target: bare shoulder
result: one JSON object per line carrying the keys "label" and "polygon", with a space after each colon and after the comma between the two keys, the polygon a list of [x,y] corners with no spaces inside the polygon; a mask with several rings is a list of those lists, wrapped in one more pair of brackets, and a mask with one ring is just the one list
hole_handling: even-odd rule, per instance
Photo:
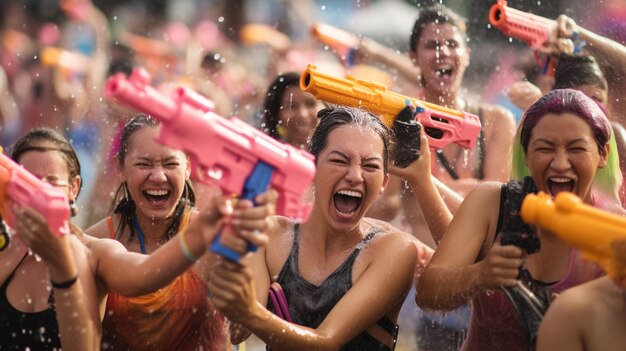
{"label": "bare shoulder", "polygon": [[85,233],[92,237],[99,238],[110,238],[109,215],[94,224],[85,230]]}
{"label": "bare shoulder", "polygon": [[475,206],[479,206],[488,205],[487,207],[478,208],[482,211],[486,210],[485,209],[499,204],[502,184],[501,182],[486,182],[482,183],[472,190],[465,198],[460,207],[466,207],[475,208]]}
{"label": "bare shoulder", "polygon": [[596,303],[604,299],[598,299],[601,295],[608,278],[600,278],[581,285],[568,289],[559,295],[551,304],[548,313],[555,315],[572,317],[570,318],[585,316],[589,316],[594,304],[588,303],[591,301],[596,301]]}
{"label": "bare shoulder", "polygon": [[297,222],[289,218],[277,215],[269,217],[269,222],[268,235],[272,241],[276,240],[280,240],[284,238],[286,233],[291,232],[291,230]]}
{"label": "bare shoulder", "polygon": [[116,240],[108,238],[103,238],[92,236],[88,234],[84,234],[80,239],[84,245],[94,253],[103,252],[108,253],[121,250],[127,251],[123,244]]}
{"label": "bare shoulder", "polygon": [[387,247],[392,245],[395,250],[402,247],[420,247],[424,244],[410,234],[396,227],[385,221],[368,217],[364,217],[363,221],[372,227],[378,229],[379,233],[377,235],[379,243]]}

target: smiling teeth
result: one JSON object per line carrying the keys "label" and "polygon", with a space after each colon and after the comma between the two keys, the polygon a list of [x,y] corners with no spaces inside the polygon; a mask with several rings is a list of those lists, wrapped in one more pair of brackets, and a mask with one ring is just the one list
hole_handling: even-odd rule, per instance
{"label": "smiling teeth", "polygon": [[348,196],[362,198],[362,194],[359,192],[346,190],[342,190],[338,192],[338,194]]}
{"label": "smiling teeth", "polygon": [[167,190],[146,190],[146,193],[149,195],[156,196],[160,196],[167,195],[169,191]]}
{"label": "smiling teeth", "polygon": [[556,177],[552,177],[548,180],[558,183],[566,183],[571,181],[571,179],[567,178]]}

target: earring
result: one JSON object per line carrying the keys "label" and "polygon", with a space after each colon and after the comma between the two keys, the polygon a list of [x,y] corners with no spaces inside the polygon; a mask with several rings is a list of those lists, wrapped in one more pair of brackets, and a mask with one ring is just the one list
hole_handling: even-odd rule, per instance
{"label": "earring", "polygon": [[284,139],[286,135],[286,131],[282,124],[278,124],[276,127],[276,131],[278,135],[281,139]]}
{"label": "earring", "polygon": [[124,200],[128,201],[130,199],[130,195],[128,187],[127,182],[123,182]]}
{"label": "earring", "polygon": [[69,202],[70,213],[72,217],[76,216],[78,212],[78,209],[76,203],[74,199],[70,199]]}

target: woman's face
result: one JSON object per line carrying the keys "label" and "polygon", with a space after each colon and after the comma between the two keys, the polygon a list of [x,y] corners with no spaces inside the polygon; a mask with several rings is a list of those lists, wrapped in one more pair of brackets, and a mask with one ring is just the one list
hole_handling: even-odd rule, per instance
{"label": "woman's face", "polygon": [[[68,196],[69,200],[74,200],[77,196],[80,185],[80,177],[78,176],[71,178],[69,167],[66,160],[61,152],[52,150],[48,151],[39,151],[34,150],[25,152],[21,155],[18,161],[25,169],[40,179],[64,191]],[[43,144],[39,146],[50,147],[56,147],[52,144]]]}
{"label": "woman's face", "polygon": [[413,60],[420,67],[422,78],[425,84],[425,88],[442,94],[456,93],[460,89],[464,73],[469,64],[469,50],[466,45],[464,37],[459,29],[453,25],[448,23],[437,24],[433,23],[429,23],[423,29],[415,51],[410,53]]}
{"label": "woman's face", "polygon": [[337,127],[328,135],[327,144],[320,154],[317,160],[317,170],[315,178],[315,205],[334,229],[346,231],[353,229],[358,223],[374,200],[382,193],[387,184],[388,176],[384,174],[383,151],[384,145],[381,137],[372,130],[354,125]]}
{"label": "woman's face", "polygon": [[190,170],[185,155],[180,151],[173,150],[155,141],[158,131],[158,127],[143,127],[135,132],[129,137],[128,148],[121,170],[122,176],[127,183],[130,194],[137,207],[137,214],[152,219],[164,219],[172,216],[184,189],[185,180],[190,176]]}
{"label": "woman's face", "polygon": [[317,124],[318,121],[316,116],[318,108],[317,100],[310,93],[301,91],[298,86],[293,86],[285,90],[281,100],[281,108],[279,112],[279,124],[284,132],[281,132],[281,138],[286,142],[297,147],[306,147],[308,140]]}
{"label": "woman's face", "polygon": [[574,88],[580,91],[589,97],[597,102],[601,103],[602,105],[606,106],[608,99],[608,92],[600,86],[596,85],[584,85]]}
{"label": "woman's face", "polygon": [[527,151],[525,157],[525,161],[536,184],[538,189],[555,196],[562,191],[571,192],[584,199],[588,197],[597,169],[605,166],[607,161],[609,149],[608,144],[599,150],[589,125],[577,115],[569,113],[549,114],[543,117],[532,130]]}

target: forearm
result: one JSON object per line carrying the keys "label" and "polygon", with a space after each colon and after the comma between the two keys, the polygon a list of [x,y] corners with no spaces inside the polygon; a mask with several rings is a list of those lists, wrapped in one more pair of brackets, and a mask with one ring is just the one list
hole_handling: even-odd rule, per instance
{"label": "forearm", "polygon": [[[124,253],[128,264],[123,264],[124,260],[117,260],[113,263],[118,267],[113,269],[106,269],[113,274],[108,274],[107,285],[113,291],[126,296],[140,296],[164,287],[189,268],[208,250],[200,231],[188,227],[184,235],[180,233],[159,249],[150,255],[133,254],[132,257]],[[185,245],[189,255],[185,255]]]}
{"label": "forearm", "polygon": [[402,54],[390,48],[380,44],[370,39],[363,39],[362,46],[366,49],[369,61],[373,61],[380,62],[398,71],[398,73],[413,82],[420,84],[420,71],[406,54]]}
{"label": "forearm", "polygon": [[258,302],[251,316],[246,319],[246,326],[257,336],[266,343],[269,348],[273,350],[301,350],[305,351],[312,350],[335,350],[342,346],[333,344],[331,338],[320,334],[317,330],[290,323],[280,318],[267,310]]}
{"label": "forearm", "polygon": [[432,179],[440,195],[450,212],[454,214],[462,202],[464,198],[458,193],[453,190],[445,184],[433,176]]}
{"label": "forearm", "polygon": [[99,328],[91,317],[87,308],[88,305],[84,295],[83,287],[80,279],[77,280],[68,287],[59,287],[58,283],[65,283],[70,282],[77,277],[78,272],[71,254],[64,257],[59,257],[60,262],[53,264],[48,264],[48,268],[50,279],[53,283],[54,299],[57,323],[59,328],[61,343],[64,350],[94,350],[99,348],[100,335]]}
{"label": "forearm", "polygon": [[608,38],[597,34],[579,26],[578,29],[580,40],[583,40],[587,42],[584,50],[596,58],[601,66],[605,67],[609,66],[622,72],[626,72],[626,46]]}
{"label": "forearm", "polygon": [[[410,189],[408,193],[420,206],[423,212],[425,219],[434,241],[438,245],[441,239],[452,219],[452,214],[448,208],[443,197],[439,192],[435,183],[435,178],[431,176],[431,181],[409,181],[409,185]],[[446,196],[452,201],[451,196]]]}
{"label": "forearm", "polygon": [[425,309],[448,311],[457,308],[473,298],[477,294],[483,290],[478,283],[476,271],[477,267],[476,264],[464,267],[456,268],[449,268],[432,264],[427,267],[418,280],[415,299],[418,306]]}

